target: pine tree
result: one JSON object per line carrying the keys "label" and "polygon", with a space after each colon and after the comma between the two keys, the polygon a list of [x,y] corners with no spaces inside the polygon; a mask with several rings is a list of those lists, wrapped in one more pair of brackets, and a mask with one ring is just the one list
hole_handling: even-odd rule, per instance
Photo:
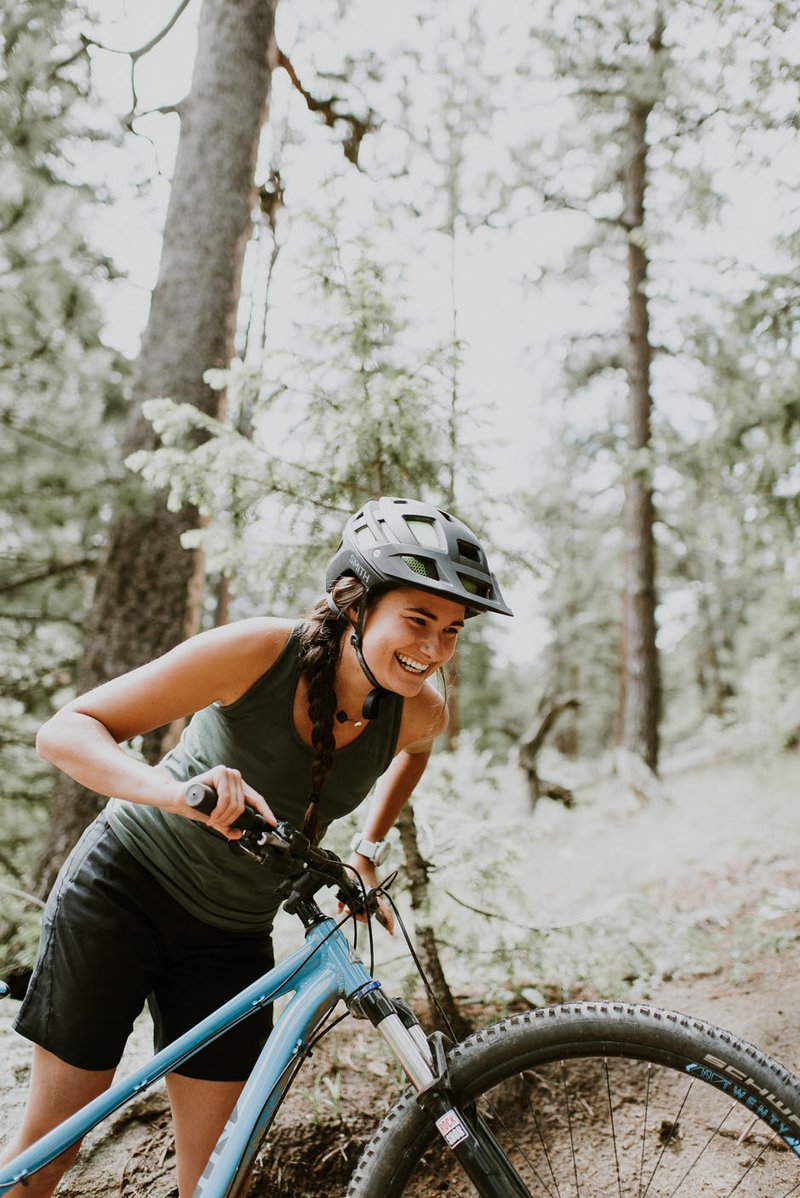
{"label": "pine tree", "polygon": [[[134,455],[129,463],[155,485],[169,487],[172,507],[194,503],[205,519],[187,541],[202,546],[210,569],[235,574],[239,592],[260,595],[260,602],[278,610],[295,610],[298,597],[319,586],[319,565],[336,545],[343,518],[370,496],[411,492],[438,499],[446,472],[445,436],[447,396],[437,347],[421,350],[403,312],[402,270],[383,261],[366,235],[343,236],[331,212],[309,219],[309,236],[296,250],[306,264],[298,298],[305,316],[288,336],[292,349],[273,344],[264,360],[207,374],[209,385],[226,393],[227,407],[224,419],[208,418],[192,405],[161,399],[145,406],[163,447]],[[248,411],[248,429],[242,433],[238,414]],[[329,183],[339,208],[338,192],[345,184]]]}
{"label": "pine tree", "polygon": [[686,240],[719,214],[721,202],[702,152],[708,132],[731,118],[725,107],[734,108],[730,68],[740,50],[738,22],[718,23],[703,5],[683,0],[637,4],[622,0],[598,7],[577,1],[550,7],[536,31],[551,68],[549,80],[536,85],[548,89],[552,110],[547,132],[517,155],[524,177],[541,191],[545,209],[556,210],[590,233],[572,254],[569,285],[576,308],[579,295],[588,308],[583,330],[568,351],[565,389],[579,401],[578,438],[590,429],[598,444],[612,450],[617,465],[607,463],[602,488],[614,481],[623,491],[621,564],[613,566],[621,578],[620,663],[616,741],[654,769],[659,759],[660,668],[656,642],[656,541],[658,485],[672,390],[681,388],[669,375],[667,352],[680,344],[678,314],[670,299],[681,298],[683,316],[700,301],[687,293],[681,272],[689,269]]}

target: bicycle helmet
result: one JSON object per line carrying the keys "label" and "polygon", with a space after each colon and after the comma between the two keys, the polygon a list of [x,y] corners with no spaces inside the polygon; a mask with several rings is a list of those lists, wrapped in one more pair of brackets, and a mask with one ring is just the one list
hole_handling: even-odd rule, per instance
{"label": "bicycle helmet", "polygon": [[395,497],[384,497],[369,502],[347,521],[341,543],[326,572],[326,591],[330,592],[336,580],[344,575],[355,575],[369,590],[402,585],[411,586],[465,604],[467,617],[486,611],[512,616],[489,567],[485,551],[473,532],[460,520],[428,503]]}

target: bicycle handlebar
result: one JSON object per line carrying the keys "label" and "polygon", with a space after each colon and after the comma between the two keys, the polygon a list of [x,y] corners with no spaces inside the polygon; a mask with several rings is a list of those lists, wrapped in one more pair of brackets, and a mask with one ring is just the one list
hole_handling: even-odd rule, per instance
{"label": "bicycle handlebar", "polygon": [[[324,885],[339,886],[338,898],[356,914],[364,909],[364,893],[359,881],[353,878],[335,853],[313,845],[308,838],[286,821],[279,820],[273,825],[252,808],[247,807],[231,826],[242,831],[242,837],[230,843],[263,863],[268,863],[279,872],[288,875],[285,883],[286,909],[294,914],[298,908],[295,899],[309,898]],[[216,806],[217,794],[213,787],[196,781],[187,786],[184,796],[188,806],[207,815],[211,814]]]}
{"label": "bicycle handlebar", "polygon": [[[184,793],[184,798],[188,806],[207,815],[211,815],[216,807],[217,799],[217,794],[214,788],[207,784],[196,782],[188,785]],[[232,824],[234,828],[262,833],[273,832],[276,830],[261,815],[252,808],[246,806],[243,812]]]}

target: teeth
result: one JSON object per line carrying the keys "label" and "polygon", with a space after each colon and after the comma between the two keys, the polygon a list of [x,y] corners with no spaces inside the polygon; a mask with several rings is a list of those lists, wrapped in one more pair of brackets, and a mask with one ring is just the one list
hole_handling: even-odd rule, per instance
{"label": "teeth", "polygon": [[399,654],[396,654],[398,661],[407,669],[415,673],[424,673],[427,667]]}

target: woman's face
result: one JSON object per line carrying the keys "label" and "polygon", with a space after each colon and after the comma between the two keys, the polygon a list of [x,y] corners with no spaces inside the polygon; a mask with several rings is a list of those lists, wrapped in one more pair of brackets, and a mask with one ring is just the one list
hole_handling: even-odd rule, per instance
{"label": "woman's face", "polygon": [[370,608],[365,619],[363,635],[363,653],[370,668],[383,688],[411,698],[420,691],[425,680],[452,657],[465,616],[465,605],[412,587],[400,587],[387,592]]}

